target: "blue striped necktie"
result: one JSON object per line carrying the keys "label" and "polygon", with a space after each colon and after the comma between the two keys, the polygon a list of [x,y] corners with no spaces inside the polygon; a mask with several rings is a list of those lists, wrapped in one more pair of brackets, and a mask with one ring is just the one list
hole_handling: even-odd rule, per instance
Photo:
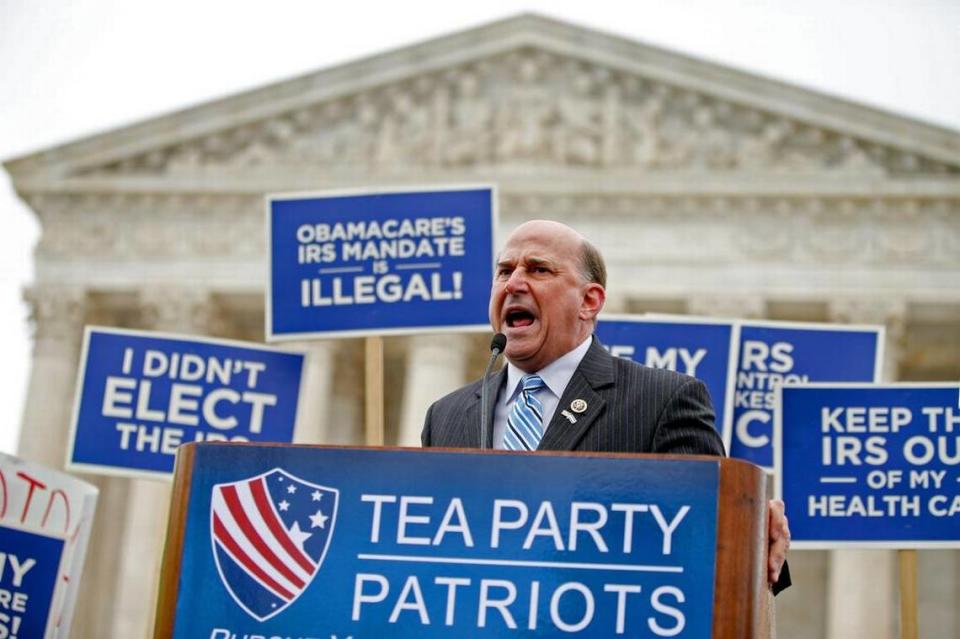
{"label": "blue striped necktie", "polygon": [[544,434],[542,403],[536,398],[535,394],[546,386],[545,381],[538,375],[525,375],[522,379],[522,390],[516,399],[507,420],[507,426],[504,436],[504,445],[507,450],[524,451],[536,450]]}

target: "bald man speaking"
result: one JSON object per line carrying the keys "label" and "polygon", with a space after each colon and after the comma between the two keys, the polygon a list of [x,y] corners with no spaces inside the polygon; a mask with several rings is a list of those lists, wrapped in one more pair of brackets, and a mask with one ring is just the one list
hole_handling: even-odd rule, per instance
{"label": "bald man speaking", "polygon": [[[597,318],[605,303],[606,268],[599,252],[576,230],[554,221],[538,220],[523,223],[508,238],[497,260],[489,307],[491,326],[506,336],[506,365],[490,382],[494,392],[492,445],[496,448],[521,451],[540,450],[724,455],[722,442],[714,426],[714,413],[706,387],[698,379],[667,370],[647,367],[609,354],[592,335]],[[438,400],[428,410],[421,438],[424,446],[453,447],[481,447],[481,379]],[[770,502],[770,539],[768,578],[776,593],[789,585],[789,573],[782,569],[789,544],[789,532],[781,501]]]}

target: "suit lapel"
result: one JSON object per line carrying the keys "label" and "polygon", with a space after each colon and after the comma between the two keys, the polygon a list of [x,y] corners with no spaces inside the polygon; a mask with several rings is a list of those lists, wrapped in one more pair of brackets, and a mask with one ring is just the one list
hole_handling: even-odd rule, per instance
{"label": "suit lapel", "polygon": [[594,426],[606,407],[606,399],[597,391],[614,385],[613,363],[612,358],[603,348],[595,337],[590,348],[578,367],[559,401],[557,408],[537,450],[573,450],[590,428]]}
{"label": "suit lapel", "polygon": [[[481,448],[481,427],[480,423],[482,380],[475,393],[475,401],[464,409],[464,420],[467,427],[463,429],[465,436],[464,447]],[[505,385],[507,377],[507,367],[503,366],[498,373],[490,378],[489,399],[490,404],[487,408],[489,417],[490,436],[493,437],[495,409],[500,389]],[[491,448],[495,447],[491,441]]]}

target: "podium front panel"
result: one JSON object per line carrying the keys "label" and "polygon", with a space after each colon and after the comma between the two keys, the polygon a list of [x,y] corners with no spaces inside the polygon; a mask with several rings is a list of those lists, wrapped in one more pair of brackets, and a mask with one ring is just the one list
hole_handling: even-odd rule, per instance
{"label": "podium front panel", "polygon": [[560,635],[707,638],[712,636],[718,520],[719,459],[423,450],[204,444],[185,447],[178,463],[180,502],[174,509],[165,561],[166,588],[161,592],[158,632],[177,638],[228,639],[235,636],[361,637],[555,637]]}

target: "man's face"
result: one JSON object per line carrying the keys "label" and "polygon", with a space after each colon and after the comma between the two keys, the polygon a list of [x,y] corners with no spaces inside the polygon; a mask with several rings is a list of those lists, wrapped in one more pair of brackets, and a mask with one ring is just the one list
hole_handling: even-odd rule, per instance
{"label": "man's face", "polygon": [[570,228],[556,222],[535,221],[522,224],[508,239],[497,260],[490,302],[490,320],[494,330],[506,334],[505,356],[515,365],[528,373],[539,370],[573,349],[593,332],[593,319],[603,306],[604,292],[601,285],[585,281],[580,269],[582,239]]}

